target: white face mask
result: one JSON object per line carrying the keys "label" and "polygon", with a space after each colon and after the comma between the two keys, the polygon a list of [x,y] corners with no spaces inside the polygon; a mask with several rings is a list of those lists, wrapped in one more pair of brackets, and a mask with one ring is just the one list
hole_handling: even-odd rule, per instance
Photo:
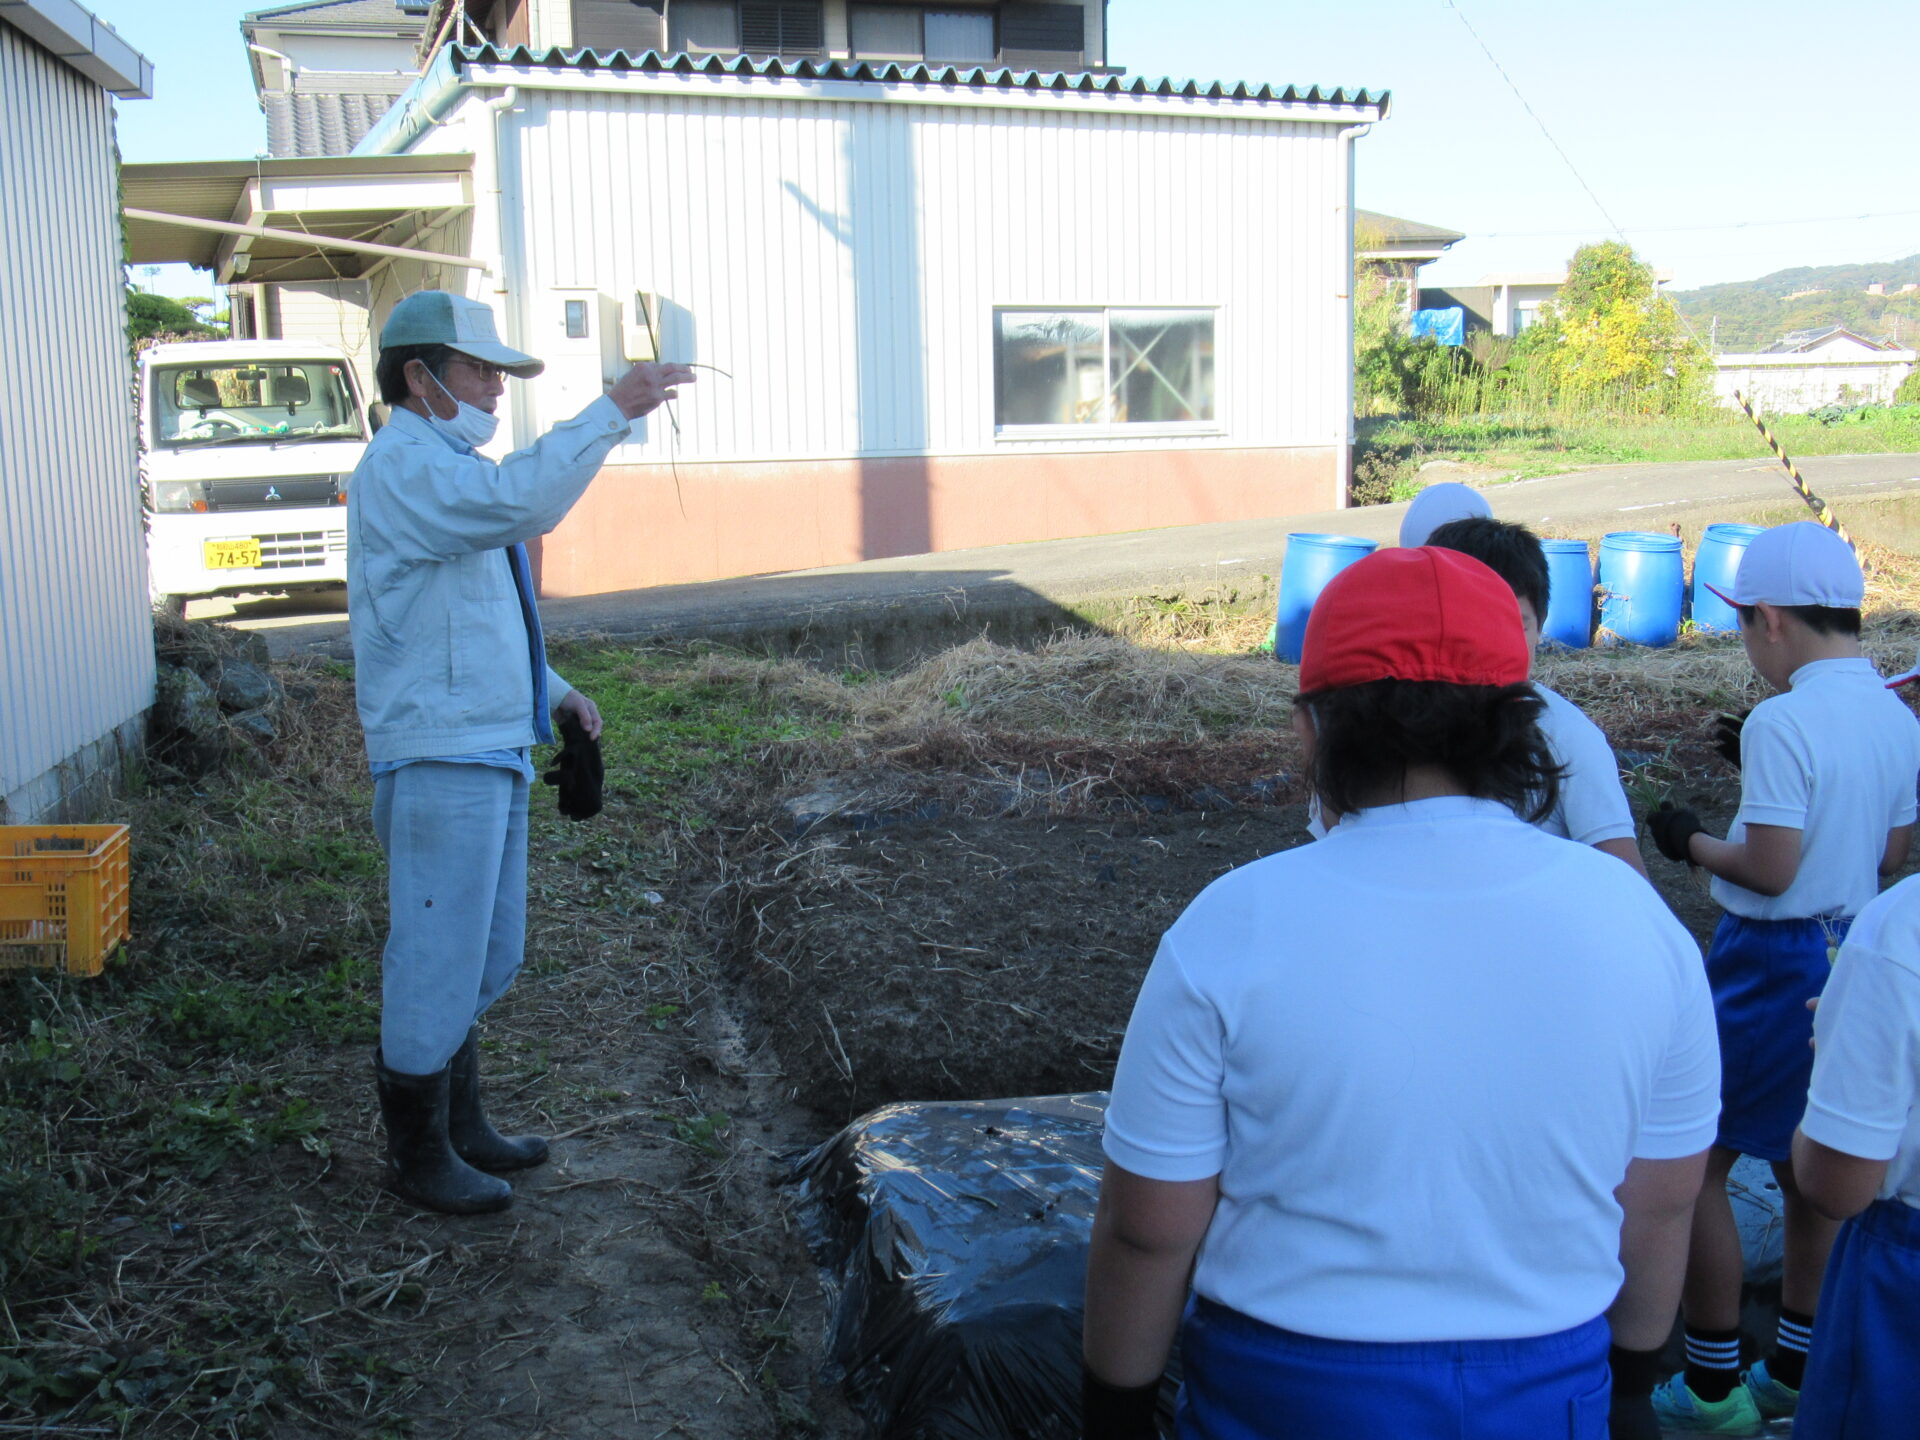
{"label": "white face mask", "polygon": [[451,395],[442,382],[428,370],[429,374],[446,397],[457,405],[457,414],[450,419],[442,419],[428,410],[428,423],[449,438],[463,445],[476,449],[483,447],[495,436],[499,422],[498,417]]}

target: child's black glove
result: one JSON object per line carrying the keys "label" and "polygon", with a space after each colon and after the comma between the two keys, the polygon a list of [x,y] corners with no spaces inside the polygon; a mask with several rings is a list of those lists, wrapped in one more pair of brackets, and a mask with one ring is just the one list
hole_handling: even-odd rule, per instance
{"label": "child's black glove", "polygon": [[1097,1377],[1082,1364],[1082,1440],[1158,1440],[1159,1433],[1156,1418],[1159,1381],[1136,1387],[1114,1386]]}
{"label": "child's black glove", "polygon": [[1696,813],[1691,808],[1676,806],[1670,799],[1662,802],[1647,817],[1648,829],[1660,853],[1669,860],[1694,864],[1687,848],[1692,835],[1703,832],[1705,828]]}
{"label": "child's black glove", "polygon": [[582,821],[600,812],[603,801],[604,764],[599,743],[588,736],[579,720],[569,712],[561,718],[559,728],[562,745],[551,768],[543,774],[544,783],[557,787],[559,813],[573,820]]}
{"label": "child's black glove", "polygon": [[1658,1377],[1659,1351],[1629,1351],[1613,1345],[1609,1355],[1612,1384],[1609,1418],[1609,1440],[1660,1440],[1660,1428],[1652,1403],[1652,1392]]}
{"label": "child's black glove", "polygon": [[1751,713],[1750,709],[1737,715],[1722,713],[1715,720],[1715,737],[1714,747],[1721,757],[1736,769],[1741,769],[1741,738],[1745,721]]}

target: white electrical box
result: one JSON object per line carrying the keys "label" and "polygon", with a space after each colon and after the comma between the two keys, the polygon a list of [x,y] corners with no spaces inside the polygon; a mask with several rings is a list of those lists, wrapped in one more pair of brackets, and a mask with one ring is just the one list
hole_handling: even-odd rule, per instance
{"label": "white electrical box", "polygon": [[653,361],[658,359],[658,331],[659,317],[658,296],[644,291],[636,291],[626,307],[622,320],[622,356],[629,362]]}

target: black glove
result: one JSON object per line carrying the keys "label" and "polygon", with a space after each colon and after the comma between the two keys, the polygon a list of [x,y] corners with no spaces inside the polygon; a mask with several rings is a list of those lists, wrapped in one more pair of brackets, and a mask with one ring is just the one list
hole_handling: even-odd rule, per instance
{"label": "black glove", "polygon": [[1751,713],[1750,709],[1737,714],[1720,714],[1715,721],[1715,737],[1714,747],[1721,756],[1737,770],[1741,767],[1741,737],[1745,721]]}
{"label": "black glove", "polygon": [[1609,1417],[1609,1440],[1660,1440],[1661,1433],[1652,1402],[1652,1392],[1658,1378],[1660,1351],[1629,1351],[1613,1345],[1609,1353],[1612,1386]]}
{"label": "black glove", "polygon": [[1136,1387],[1118,1387],[1101,1380],[1082,1365],[1082,1440],[1159,1440],[1156,1417],[1160,1381]]}
{"label": "black glove", "polygon": [[562,745],[551,768],[543,774],[544,783],[557,787],[559,813],[573,820],[582,821],[600,812],[603,801],[604,764],[599,743],[588,736],[578,718],[569,713],[561,717],[559,728]]}
{"label": "black glove", "polygon": [[1647,817],[1648,829],[1660,853],[1670,860],[1694,864],[1687,848],[1691,836],[1705,829],[1697,814],[1690,808],[1677,806],[1670,800],[1663,800]]}

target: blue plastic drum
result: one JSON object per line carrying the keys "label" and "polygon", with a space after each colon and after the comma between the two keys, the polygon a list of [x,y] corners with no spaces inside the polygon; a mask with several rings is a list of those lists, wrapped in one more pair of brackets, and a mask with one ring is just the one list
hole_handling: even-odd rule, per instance
{"label": "blue plastic drum", "polygon": [[1648,646],[1668,646],[1677,639],[1685,594],[1684,565],[1680,538],[1671,535],[1639,532],[1613,532],[1604,536],[1599,547],[1599,583],[1602,595],[1599,625],[1621,640]]}
{"label": "blue plastic drum", "polygon": [[1301,658],[1304,636],[1311,608],[1326,585],[1343,569],[1379,548],[1377,541],[1333,534],[1297,533],[1289,535],[1280,578],[1276,621],[1275,658],[1298,664]]}
{"label": "blue plastic drum", "polygon": [[1691,617],[1696,628],[1711,631],[1738,631],[1738,619],[1733,609],[1708,589],[1709,585],[1730,593],[1741,560],[1748,545],[1765,527],[1745,524],[1717,523],[1706,527],[1695,556],[1691,593]]}
{"label": "blue plastic drum", "polygon": [[1591,642],[1594,578],[1591,555],[1586,541],[1565,539],[1543,539],[1541,543],[1548,566],[1550,586],[1547,615],[1542,618],[1541,634],[1543,643],[1570,648],[1587,648]]}

